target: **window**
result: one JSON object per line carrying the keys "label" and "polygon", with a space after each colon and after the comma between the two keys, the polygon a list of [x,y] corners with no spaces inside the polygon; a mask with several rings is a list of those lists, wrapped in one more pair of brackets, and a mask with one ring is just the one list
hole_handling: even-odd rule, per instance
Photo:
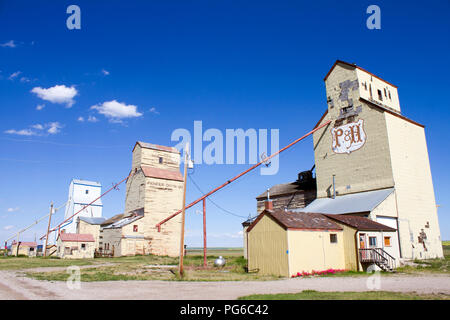
{"label": "window", "polygon": [[82,243],[81,245],[81,249],[84,250],[86,249],[86,244]]}
{"label": "window", "polygon": [[384,96],[387,97],[387,92],[385,87],[384,90]]}
{"label": "window", "polygon": [[163,158],[161,157],[159,157],[159,164],[162,164],[163,162]]}
{"label": "window", "polygon": [[64,250],[64,254],[66,255],[70,255],[71,253],[70,247],[65,247]]}
{"label": "window", "polygon": [[378,94],[378,99],[381,101],[383,101],[382,93],[381,90],[377,90]]}
{"label": "window", "polygon": [[34,250],[33,246],[32,248],[31,246],[29,249],[30,252],[33,252]]}
{"label": "window", "polygon": [[385,236],[384,239],[384,244],[386,247],[390,247],[391,245],[391,237],[387,236]]}
{"label": "window", "polygon": [[330,234],[330,243],[337,243],[337,234]]}
{"label": "window", "polygon": [[138,225],[133,225],[133,232],[138,232]]}
{"label": "window", "polygon": [[85,194],[88,194],[89,192],[89,190],[87,190],[86,189]]}
{"label": "window", "polygon": [[375,237],[369,237],[369,246],[372,247],[376,247],[377,245],[377,238]]}
{"label": "window", "polygon": [[389,98],[392,102],[391,95],[390,91],[388,91],[388,92]]}

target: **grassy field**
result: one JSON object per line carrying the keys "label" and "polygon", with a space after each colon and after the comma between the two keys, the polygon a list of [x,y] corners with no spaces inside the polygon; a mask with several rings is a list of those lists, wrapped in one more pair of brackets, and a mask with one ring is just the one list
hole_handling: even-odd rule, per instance
{"label": "grassy field", "polygon": [[[69,266],[81,266],[81,281],[147,280],[219,281],[254,280],[272,280],[281,278],[274,276],[264,276],[245,272],[246,261],[243,257],[243,248],[208,248],[207,268],[203,268],[203,249],[197,249],[187,250],[187,255],[184,260],[184,275],[182,279],[178,274],[178,258],[155,256],[151,255],[127,257],[84,259],[76,259],[70,260],[50,258],[0,257],[0,270],[21,270],[26,276],[40,280],[59,281],[67,281],[68,275],[65,268]],[[217,268],[213,266],[215,259],[219,256],[223,256],[227,262],[225,267]],[[58,270],[34,271],[34,268],[58,267]]]}
{"label": "grassy field", "polygon": [[306,290],[299,293],[287,294],[271,294],[251,295],[238,298],[238,300],[450,300],[450,295],[442,294],[430,294],[424,295],[413,292],[409,293],[405,293],[382,291],[352,292],[320,292],[312,290]]}
{"label": "grassy field", "polygon": [[410,274],[423,273],[443,273],[450,274],[450,245],[446,245],[447,241],[443,242],[444,259],[417,260],[413,262],[417,264],[414,266],[407,266],[401,267],[396,270],[399,273],[406,273]]}
{"label": "grassy field", "polygon": [[[60,281],[66,281],[68,276],[65,268],[69,266],[81,266],[81,281],[135,280],[160,280],[211,281],[261,280],[272,280],[282,278],[275,276],[263,276],[256,273],[249,273],[245,272],[246,261],[243,257],[243,248],[208,248],[208,267],[203,269],[203,250],[199,248],[192,248],[187,250],[187,255],[184,260],[185,272],[183,279],[177,273],[178,258],[165,257],[148,255],[144,256],[67,260],[63,259],[49,258],[6,257],[0,256],[0,270],[22,270],[26,276],[41,280]],[[444,245],[445,259],[439,259],[416,261],[417,265],[398,268],[396,274],[450,273],[450,246]],[[365,272],[350,271],[331,275],[324,275],[324,277],[365,276],[371,275]],[[226,267],[220,269],[213,266],[214,260],[219,256],[223,256],[227,261]],[[32,269],[54,267],[57,269],[37,270]]]}

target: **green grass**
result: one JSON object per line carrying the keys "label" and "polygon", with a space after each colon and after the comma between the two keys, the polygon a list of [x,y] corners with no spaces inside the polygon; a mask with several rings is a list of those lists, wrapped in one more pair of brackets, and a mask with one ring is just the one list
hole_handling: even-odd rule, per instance
{"label": "green grass", "polygon": [[406,266],[398,268],[396,271],[400,273],[439,273],[450,274],[450,246],[444,244],[443,247],[444,254],[444,258],[442,259],[415,260],[414,263],[419,264],[415,266]]}
{"label": "green grass", "polygon": [[[184,277],[178,276],[178,258],[156,256],[150,255],[145,256],[141,256],[110,258],[98,258],[86,264],[97,264],[96,268],[80,268],[81,280],[86,282],[97,281],[136,280],[152,280],[217,281],[256,280],[271,280],[281,278],[273,276],[263,276],[245,272],[246,260],[241,256],[233,255],[229,256],[223,255],[227,262],[225,267],[220,269],[213,267],[214,260],[219,256],[213,255],[207,256],[207,268],[203,269],[203,256],[199,255],[187,255],[184,260]],[[38,272],[34,272],[29,270],[25,272],[26,276],[40,280],[59,281],[66,281],[69,275],[65,270]],[[76,265],[80,265],[72,262],[81,262],[85,260],[59,260],[67,263],[63,266]],[[152,267],[156,265],[173,265],[173,268],[161,267]],[[109,265],[101,265],[107,263]]]}
{"label": "green grass", "polygon": [[406,293],[382,291],[351,292],[320,292],[312,290],[306,290],[299,293],[287,294],[259,294],[240,297],[237,300],[450,300],[450,295],[442,294],[419,294],[414,292]]}

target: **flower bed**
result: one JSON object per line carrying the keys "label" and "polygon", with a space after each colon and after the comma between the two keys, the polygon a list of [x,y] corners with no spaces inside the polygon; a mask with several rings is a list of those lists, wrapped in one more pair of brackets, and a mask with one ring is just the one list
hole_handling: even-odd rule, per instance
{"label": "flower bed", "polygon": [[316,276],[320,276],[325,275],[334,274],[348,271],[345,269],[329,269],[320,271],[312,270],[312,272],[304,272],[306,271],[298,272],[298,273],[291,276],[293,278],[297,277]]}

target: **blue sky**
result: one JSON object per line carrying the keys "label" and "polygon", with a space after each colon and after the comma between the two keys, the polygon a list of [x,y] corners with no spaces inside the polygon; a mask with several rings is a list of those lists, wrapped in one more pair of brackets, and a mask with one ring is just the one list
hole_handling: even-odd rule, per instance
{"label": "blue sky", "polygon": [[[424,4],[406,1],[221,1],[0,1],[0,175],[0,240],[45,214],[52,200],[58,205],[66,201],[70,180],[74,178],[89,179],[101,182],[105,189],[127,175],[131,166],[131,150],[136,140],[174,146],[170,139],[172,131],[178,128],[193,130],[193,120],[202,120],[204,129],[251,128],[280,129],[280,147],[285,145],[311,129],[326,109],[326,98],[323,78],[336,59],[353,62],[398,86],[403,115],[425,125],[430,159],[443,239],[450,239],[450,201],[447,195],[450,186],[448,128],[450,114],[448,92],[450,22],[450,2],[432,0]],[[242,216],[255,213],[255,197],[271,185],[295,180],[297,172],[311,168],[314,161],[311,138],[282,154],[278,175],[262,176],[255,171],[211,197],[224,209]],[[209,202],[206,206],[210,246],[241,246],[241,218],[230,215]],[[191,176],[205,192],[245,169],[248,165],[198,165]],[[201,206],[188,210],[186,243],[191,246],[201,246],[201,215],[194,212]],[[108,217],[121,212],[124,206],[124,186],[104,198],[104,215]],[[381,9],[381,30],[366,29],[366,7],[376,3]],[[81,7],[81,30],[68,30],[66,8],[73,3]],[[128,118],[105,116],[110,101],[117,101],[111,106],[126,107]],[[23,239],[31,240],[44,233],[46,226],[42,223],[25,234]],[[189,180],[187,201],[198,199],[200,193]],[[61,222],[63,212],[59,212],[54,219]],[[53,91],[43,90],[57,86]]]}

